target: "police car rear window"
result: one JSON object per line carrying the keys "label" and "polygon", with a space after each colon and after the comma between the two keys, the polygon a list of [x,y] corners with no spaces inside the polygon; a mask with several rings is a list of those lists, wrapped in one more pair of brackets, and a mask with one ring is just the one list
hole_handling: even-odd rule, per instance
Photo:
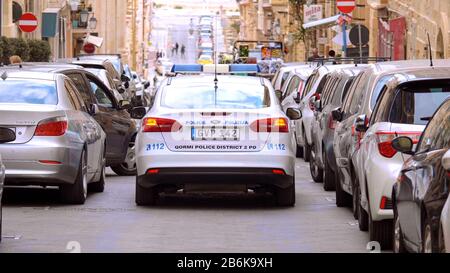
{"label": "police car rear window", "polygon": [[56,86],[54,81],[41,80],[29,79],[12,79],[0,80],[0,103],[17,104],[26,104],[49,105],[57,105],[58,101]]}
{"label": "police car rear window", "polygon": [[181,86],[173,85],[165,87],[162,96],[162,101],[161,106],[176,109],[258,109],[270,107],[271,102],[270,97],[270,91],[267,87],[260,84],[226,83],[220,83],[216,93],[214,84],[202,85]]}
{"label": "police car rear window", "polygon": [[426,87],[421,84],[413,87],[412,85],[402,89],[397,93],[392,105],[390,113],[390,122],[395,123],[422,125],[426,125],[440,105],[450,96],[450,85],[447,83],[428,83]]}

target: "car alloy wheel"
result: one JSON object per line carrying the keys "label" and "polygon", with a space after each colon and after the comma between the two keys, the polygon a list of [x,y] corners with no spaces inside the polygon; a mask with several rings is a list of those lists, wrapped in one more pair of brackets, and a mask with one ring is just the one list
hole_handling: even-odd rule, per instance
{"label": "car alloy wheel", "polygon": [[87,165],[85,156],[83,156],[82,161],[83,171],[82,169],[83,175],[83,193],[84,199],[87,199],[88,191],[88,176]]}
{"label": "car alloy wheel", "polygon": [[134,143],[130,143],[130,145],[127,151],[127,154],[124,163],[122,163],[122,167],[127,170],[131,172],[136,171],[136,156],[135,145]]}
{"label": "car alloy wheel", "polygon": [[323,181],[323,170],[319,167],[316,149],[316,145],[314,143],[311,147],[310,160],[310,171],[314,182],[319,183]]}

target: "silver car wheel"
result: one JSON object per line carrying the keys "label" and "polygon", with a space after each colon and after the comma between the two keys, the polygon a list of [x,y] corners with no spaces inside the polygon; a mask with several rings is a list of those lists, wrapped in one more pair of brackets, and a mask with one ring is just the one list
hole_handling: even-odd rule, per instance
{"label": "silver car wheel", "polygon": [[130,142],[130,147],[128,148],[127,153],[125,160],[121,165],[122,165],[122,167],[128,171],[134,171],[137,169],[136,162],[136,153],[135,144],[133,143],[131,144]]}
{"label": "silver car wheel", "polygon": [[88,176],[86,160],[84,156],[83,155],[82,163],[83,187],[83,194],[85,199],[87,198],[88,190]]}

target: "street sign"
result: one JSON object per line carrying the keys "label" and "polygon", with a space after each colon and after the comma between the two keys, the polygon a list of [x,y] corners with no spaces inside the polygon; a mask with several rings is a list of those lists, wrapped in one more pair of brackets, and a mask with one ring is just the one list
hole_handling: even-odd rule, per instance
{"label": "street sign", "polygon": [[21,31],[26,32],[28,33],[33,32],[37,29],[38,25],[38,20],[36,16],[34,14],[30,13],[24,13],[20,18],[18,22],[18,25]]}
{"label": "street sign", "polygon": [[95,52],[96,48],[94,44],[90,43],[86,43],[83,48],[83,49],[85,52],[85,53],[89,54],[93,54]]}
{"label": "street sign", "polygon": [[356,5],[355,0],[336,0],[336,5],[340,12],[341,11],[343,13],[348,14],[352,12],[355,9]]}
{"label": "street sign", "polygon": [[[350,38],[351,43],[356,46],[359,46],[360,44],[363,46],[368,44],[369,40],[369,29],[363,25],[356,25],[351,29],[349,38]],[[358,31],[361,30],[361,32]],[[361,38],[361,42],[360,40]]]}
{"label": "street sign", "polygon": [[322,5],[307,5],[305,6],[304,7],[304,22],[305,24],[311,22],[319,20],[323,18],[323,9]]}

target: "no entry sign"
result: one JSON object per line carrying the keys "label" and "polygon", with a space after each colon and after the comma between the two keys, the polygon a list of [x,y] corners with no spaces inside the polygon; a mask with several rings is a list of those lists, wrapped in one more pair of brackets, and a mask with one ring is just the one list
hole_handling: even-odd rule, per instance
{"label": "no entry sign", "polygon": [[86,51],[84,52],[88,54],[92,54],[94,53],[96,49],[94,44],[90,43],[86,43],[83,48],[83,50]]}
{"label": "no entry sign", "polygon": [[36,30],[38,26],[38,20],[36,16],[34,14],[30,13],[24,13],[20,18],[18,22],[18,25],[21,30],[21,31],[29,33],[30,32],[32,32]]}
{"label": "no entry sign", "polygon": [[352,12],[355,8],[356,5],[355,0],[336,0],[336,5],[339,10],[340,11],[347,14]]}

